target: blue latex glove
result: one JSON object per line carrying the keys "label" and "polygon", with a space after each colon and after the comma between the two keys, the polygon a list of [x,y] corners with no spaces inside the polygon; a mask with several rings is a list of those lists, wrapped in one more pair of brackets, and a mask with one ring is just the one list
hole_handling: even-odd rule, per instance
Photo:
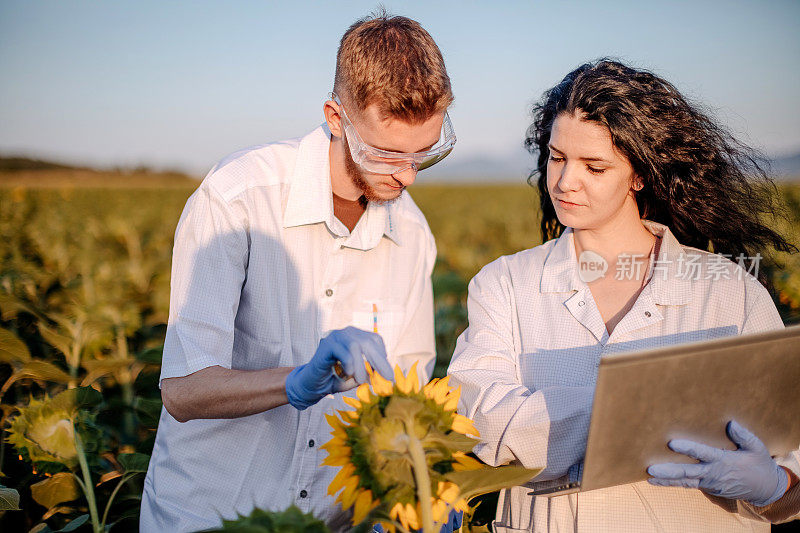
{"label": "blue latex glove", "polygon": [[461,526],[463,517],[463,513],[460,511],[451,510],[449,517],[448,523],[443,525],[440,533],[452,533],[458,530]]}
{"label": "blue latex glove", "polygon": [[[463,513],[460,511],[451,510],[448,520],[449,521],[440,528],[440,533],[453,533],[461,527],[463,517]],[[372,532],[375,533],[386,533],[380,524],[374,524]],[[418,533],[422,530],[410,530],[414,533]]]}
{"label": "blue latex glove", "polygon": [[[394,381],[394,374],[388,362],[383,340],[378,334],[361,330],[353,327],[348,327],[341,330],[332,331],[328,336],[322,339],[311,361],[292,370],[286,379],[286,391],[289,403],[297,409],[302,410],[314,404],[326,395],[346,390],[368,381],[364,360],[370,363],[371,367],[389,380]],[[345,381],[334,375],[333,366],[338,360],[346,373],[354,378]]]}
{"label": "blue latex glove", "polygon": [[739,447],[734,451],[724,450],[682,439],[671,440],[668,445],[674,451],[701,461],[696,464],[682,464],[668,463],[652,465],[647,470],[653,478],[648,480],[652,485],[698,488],[710,494],[726,498],[745,500],[757,506],[763,506],[774,502],[784,494],[788,483],[788,474],[773,460],[765,446],[757,437],[732,419],[726,429],[729,438]]}

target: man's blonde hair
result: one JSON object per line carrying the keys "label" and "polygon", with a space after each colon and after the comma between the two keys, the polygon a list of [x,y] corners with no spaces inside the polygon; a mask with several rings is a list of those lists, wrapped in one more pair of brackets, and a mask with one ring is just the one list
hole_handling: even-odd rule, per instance
{"label": "man's blonde hair", "polygon": [[375,103],[382,115],[413,123],[425,121],[435,113],[445,111],[453,101],[450,80],[445,68],[443,57],[437,45],[429,34],[417,21],[401,16],[391,16],[381,9],[378,13],[355,22],[343,35],[337,55],[334,91],[362,110]]}

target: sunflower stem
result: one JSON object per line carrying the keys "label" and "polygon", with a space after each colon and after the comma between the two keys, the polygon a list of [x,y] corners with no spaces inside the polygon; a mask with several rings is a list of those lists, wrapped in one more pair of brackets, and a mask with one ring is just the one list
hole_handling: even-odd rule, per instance
{"label": "sunflower stem", "polygon": [[102,529],[99,518],[91,476],[81,439],[77,430],[73,426],[74,438],[79,462],[83,477],[84,492],[88,503],[94,533],[102,533]]}
{"label": "sunflower stem", "polygon": [[420,503],[422,524],[424,533],[436,533],[432,514],[431,503],[432,497],[431,488],[431,484],[424,450],[420,441],[413,433],[413,423],[406,422],[406,432],[408,436],[408,447],[412,460],[412,466],[416,482],[418,499]]}
{"label": "sunflower stem", "polygon": [[108,500],[107,504],[104,511],[102,519],[100,524],[102,529],[105,529],[108,514],[114,499],[117,493],[125,482],[133,476],[133,474],[126,474],[121,477],[119,481]]}

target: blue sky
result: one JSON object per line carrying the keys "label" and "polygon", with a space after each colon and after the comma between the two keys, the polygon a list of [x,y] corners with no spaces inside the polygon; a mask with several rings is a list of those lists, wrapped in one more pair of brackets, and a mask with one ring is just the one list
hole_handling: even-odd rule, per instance
{"label": "blue sky", "polygon": [[[3,0],[0,4],[0,154],[18,153],[100,165],[147,165],[180,168],[201,175],[225,154],[243,147],[305,134],[322,121],[322,102],[331,87],[337,42],[350,23],[374,9],[378,2],[283,2],[29,1]],[[693,100],[704,105],[741,138],[775,156],[800,151],[800,2],[795,0],[749,1],[697,1],[689,2],[482,2],[384,1],[388,11],[418,19],[434,37],[444,54],[457,99],[450,113],[460,141],[447,164],[478,157],[518,157],[532,102],[578,64],[602,56],[613,56],[663,75]]]}

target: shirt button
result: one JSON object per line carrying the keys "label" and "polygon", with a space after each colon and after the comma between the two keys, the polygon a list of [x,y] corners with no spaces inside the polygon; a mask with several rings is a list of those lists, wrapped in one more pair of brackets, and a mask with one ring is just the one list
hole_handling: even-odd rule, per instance
{"label": "shirt button", "polygon": [[651,312],[647,311],[644,312],[644,313],[647,318],[651,317]]}
{"label": "shirt button", "polygon": [[330,297],[331,296],[333,295],[333,290],[329,288],[325,292],[326,296]]}
{"label": "shirt button", "polygon": [[315,442],[312,438],[308,443],[308,446],[313,448],[315,446]]}
{"label": "shirt button", "polygon": [[304,489],[300,491],[300,498],[306,498],[308,495],[307,491]]}
{"label": "shirt button", "polygon": [[578,306],[583,306],[585,305],[585,301],[579,301],[578,304]]}

